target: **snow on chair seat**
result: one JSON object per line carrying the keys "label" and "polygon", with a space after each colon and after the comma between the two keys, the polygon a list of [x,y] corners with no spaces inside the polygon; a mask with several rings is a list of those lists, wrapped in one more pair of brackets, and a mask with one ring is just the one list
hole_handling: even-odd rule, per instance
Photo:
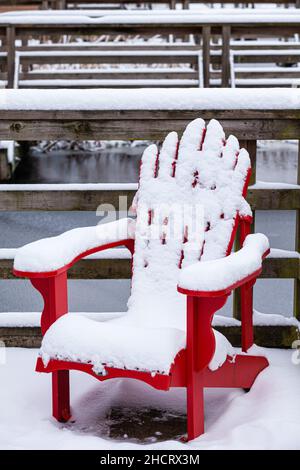
{"label": "snow on chair seat", "polygon": [[[174,131],[166,137],[160,152],[155,145],[149,145],[142,157],[139,186],[133,204],[136,215],[136,223],[125,220],[98,227],[98,236],[91,228],[81,229],[86,236],[84,240],[77,236],[80,232],[69,231],[60,236],[33,243],[20,249],[15,258],[15,274],[28,277],[45,299],[41,328],[44,336],[37,371],[53,373],[53,414],[60,422],[70,419],[68,371],[74,369],[85,371],[102,380],[118,377],[138,378],[164,391],[175,385],[187,388],[188,438],[193,439],[204,432],[203,388],[212,386],[250,388],[259,372],[269,364],[264,357],[236,354],[225,337],[211,328],[212,317],[225,303],[228,296],[237,285],[241,286],[242,348],[245,353],[253,344],[252,312],[252,288],[261,267],[261,263],[268,250],[268,240],[262,235],[250,236],[251,210],[245,198],[250,172],[250,159],[246,150],[240,149],[237,139],[231,135],[226,141],[222,126],[214,119],[206,126],[202,119],[196,119],[188,125],[180,140]],[[88,253],[119,245],[126,245],[133,254],[131,294],[126,315],[103,323],[67,314],[67,271],[73,263]],[[246,243],[239,254],[230,255],[239,223],[241,230],[241,241]],[[195,271],[192,288],[205,290],[189,291],[189,270]],[[220,274],[226,277],[226,290],[219,292]],[[118,235],[118,227],[126,227],[128,239],[124,239],[124,230]],[[179,292],[183,287],[187,289],[186,296]],[[204,265],[209,266],[207,281]]]}
{"label": "snow on chair seat", "polygon": [[[51,326],[43,338],[40,354],[45,364],[51,359],[55,359],[92,364],[94,373],[105,375],[105,366],[121,369],[137,370],[168,375],[178,353],[186,347],[186,332],[175,328],[155,328],[136,326],[122,318],[105,322],[101,322],[80,316],[74,315],[64,315]],[[234,350],[226,338],[220,333],[216,331],[216,350],[214,356],[209,365],[211,370],[215,370],[224,363],[228,355],[234,356]]]}

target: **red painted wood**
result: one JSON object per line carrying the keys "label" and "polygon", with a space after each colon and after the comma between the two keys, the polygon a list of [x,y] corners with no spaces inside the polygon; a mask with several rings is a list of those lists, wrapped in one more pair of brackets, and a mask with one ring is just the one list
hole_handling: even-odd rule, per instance
{"label": "red painted wood", "polygon": [[205,371],[204,380],[205,387],[210,388],[243,388],[247,389],[251,388],[260,372],[262,372],[269,365],[268,360],[262,356],[238,355],[233,358],[228,357],[224,364],[214,372],[207,368]]}
{"label": "red painted wood", "polygon": [[90,364],[58,360],[51,359],[45,367],[40,356],[36,364],[36,371],[39,372],[52,373],[56,371],[73,370],[81,371],[87,373],[100,381],[104,381],[115,378],[128,378],[142,381],[155,388],[161,390],[169,390],[171,382],[171,375],[165,375],[161,374],[151,375],[152,373],[135,370],[128,370],[109,367],[105,367],[105,375],[98,375],[93,370],[93,366]]}
{"label": "red painted wood", "polygon": [[[198,336],[202,328],[198,313],[198,307],[199,299],[196,297],[187,297],[187,349],[186,356],[187,360],[186,364],[187,374],[186,376],[187,380],[187,425],[188,441],[204,433],[204,396],[203,369],[200,365],[203,360],[206,362],[209,357],[214,354],[215,348],[215,341],[212,334],[211,329],[207,329],[207,326],[205,322],[204,330],[209,332],[209,338],[206,339],[206,344],[210,347],[207,349],[201,345]],[[202,350],[202,358],[201,355],[201,348]]]}
{"label": "red painted wood", "polygon": [[204,433],[204,397],[203,393],[204,383],[204,370],[206,369],[213,357],[215,352],[215,337],[211,325],[212,320],[214,313],[222,307],[226,303],[227,295],[222,297],[214,298],[187,297],[187,339],[186,366],[187,372],[186,376],[187,380],[187,418],[188,440],[191,440]]}
{"label": "red painted wood", "polygon": [[67,272],[62,272],[59,274],[50,278],[31,279],[32,284],[41,294],[44,300],[44,307],[41,318],[41,326],[42,334],[44,335],[49,327],[61,316],[68,312],[67,285]]}
{"label": "red painted wood", "polygon": [[[87,373],[100,381],[105,381],[114,378],[126,378],[140,380],[157,389],[166,391],[173,387],[187,387],[186,349],[180,352],[176,357],[169,375],[156,374],[153,378],[151,373],[134,370],[128,370],[113,368],[106,368],[106,375],[98,375],[93,372],[91,364],[80,363],[56,360],[52,359],[45,367],[40,356],[37,360],[36,367],[36,372],[50,373],[61,370],[75,370]],[[215,387],[226,388],[250,388],[253,384],[258,374],[268,366],[268,360],[262,356],[238,355],[233,358],[229,357],[221,367],[212,372],[209,368],[204,369],[204,387],[209,388]]]}
{"label": "red painted wood", "polygon": [[66,422],[70,419],[71,415],[70,409],[69,386],[69,370],[60,370],[52,373],[52,413],[54,418],[61,422]]}

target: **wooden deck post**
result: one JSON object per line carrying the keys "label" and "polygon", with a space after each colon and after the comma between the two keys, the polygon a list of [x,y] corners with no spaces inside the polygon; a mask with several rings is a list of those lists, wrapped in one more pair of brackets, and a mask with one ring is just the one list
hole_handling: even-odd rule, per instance
{"label": "wooden deck post", "polygon": [[226,25],[222,27],[222,62],[221,60],[222,66],[222,87],[229,87],[230,83],[230,45],[231,27]]}
{"label": "wooden deck post", "polygon": [[[298,278],[294,280],[294,315],[299,321],[300,319],[300,265],[299,267],[299,271]],[[295,245],[295,250],[300,253],[300,212],[299,208],[296,212],[296,222]],[[297,179],[297,183],[300,184],[300,141],[298,141],[298,162]]]}
{"label": "wooden deck post", "polygon": [[[256,180],[256,169],[257,147],[257,140],[240,140],[240,148],[245,148],[249,153],[251,164],[252,169],[250,181],[250,185],[255,184]],[[241,320],[241,292],[240,288],[234,291],[233,296],[233,317],[237,319]],[[255,210],[253,210],[253,222],[251,226],[251,233],[255,232]],[[237,234],[235,245],[235,251],[241,248],[239,241],[239,234]]]}
{"label": "wooden deck post", "polygon": [[203,52],[203,79],[204,87],[207,88],[210,86],[210,47],[211,27],[209,26],[204,26],[202,30]]}
{"label": "wooden deck post", "polygon": [[8,26],[6,31],[7,31],[6,35],[7,53],[7,88],[13,88],[14,84],[15,66],[15,28],[12,26]]}

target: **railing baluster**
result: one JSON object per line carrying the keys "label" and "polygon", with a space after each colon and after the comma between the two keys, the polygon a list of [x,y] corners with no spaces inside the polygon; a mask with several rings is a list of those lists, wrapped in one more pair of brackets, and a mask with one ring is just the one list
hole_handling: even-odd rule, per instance
{"label": "railing baluster", "polygon": [[[299,261],[299,269],[298,278],[294,280],[294,314],[297,319],[300,320],[300,259]],[[295,250],[300,253],[300,212],[299,208],[296,212],[296,223],[295,246]],[[300,184],[300,139],[298,142],[298,162],[297,179],[297,183]]]}
{"label": "railing baluster", "polygon": [[[240,148],[245,148],[249,153],[250,158],[251,162],[252,171],[250,181],[250,185],[255,184],[256,180],[256,169],[257,147],[257,140],[240,140]],[[241,313],[240,305],[241,307],[240,298],[240,289],[236,289],[234,292],[233,303],[233,317],[240,320],[240,311]],[[251,232],[253,233],[255,230],[255,210],[253,210],[253,222],[251,226]],[[235,250],[240,249],[239,238],[237,235],[235,243]]]}

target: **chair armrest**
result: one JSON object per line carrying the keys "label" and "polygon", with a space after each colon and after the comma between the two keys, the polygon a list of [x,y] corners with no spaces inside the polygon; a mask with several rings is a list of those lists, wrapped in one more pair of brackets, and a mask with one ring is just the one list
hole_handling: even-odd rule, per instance
{"label": "chair armrest", "polygon": [[129,218],[125,218],[110,223],[88,227],[77,228],[66,232],[58,236],[42,239],[26,245],[18,249],[14,261],[14,274],[18,276],[29,277],[29,278],[54,276],[68,269],[78,260],[90,254],[109,248],[117,246],[124,245],[131,249],[133,242],[135,221]]}
{"label": "chair armrest", "polygon": [[238,251],[224,258],[196,263],[183,269],[179,278],[178,291],[191,296],[214,297],[228,294],[234,289],[245,283],[255,278],[260,274],[262,266],[262,260],[266,257],[269,252],[269,243],[267,237],[262,234],[251,234],[246,237],[242,248]]}

